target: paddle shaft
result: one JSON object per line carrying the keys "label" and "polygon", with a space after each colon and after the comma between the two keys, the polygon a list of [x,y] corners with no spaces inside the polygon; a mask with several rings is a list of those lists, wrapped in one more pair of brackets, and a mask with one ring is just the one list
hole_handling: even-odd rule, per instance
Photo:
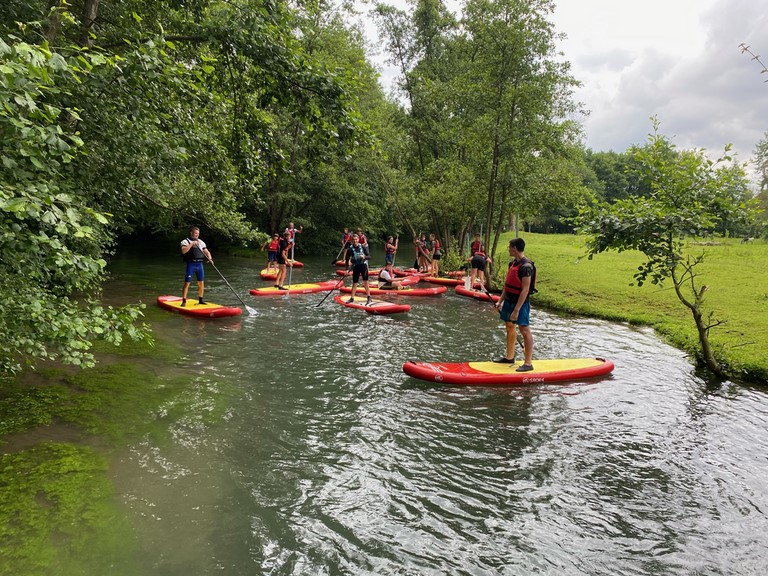
{"label": "paddle shaft", "polygon": [[351,269],[347,270],[340,280],[326,295],[316,306],[317,307],[324,303],[325,300],[329,297],[331,293],[339,287],[344,281],[351,271]]}
{"label": "paddle shaft", "polygon": [[256,311],[248,306],[237,293],[224,276],[221,272],[215,265],[212,260],[209,259],[208,262],[217,272],[239,300],[249,313],[251,315],[255,315]]}

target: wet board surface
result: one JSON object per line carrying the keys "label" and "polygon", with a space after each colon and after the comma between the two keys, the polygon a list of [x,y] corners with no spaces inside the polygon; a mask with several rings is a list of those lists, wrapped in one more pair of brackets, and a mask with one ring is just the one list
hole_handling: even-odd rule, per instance
{"label": "wet board surface", "polygon": [[367,299],[364,295],[363,297],[355,296],[353,302],[348,302],[350,296],[342,295],[338,295],[333,298],[336,303],[346,307],[358,309],[362,310],[369,314],[380,315],[401,313],[408,312],[411,307],[406,304],[402,304],[373,299],[367,305]]}
{"label": "wet board surface", "polygon": [[324,281],[326,282],[314,283],[294,284],[290,286],[284,286],[284,291],[273,286],[255,289],[251,289],[249,293],[254,296],[276,296],[288,294],[306,294],[332,290],[339,282],[334,280]]}
{"label": "wet board surface", "polygon": [[168,295],[157,296],[157,304],[161,307],[184,315],[201,318],[214,318],[227,317],[241,315],[242,311],[240,307],[227,306],[210,302],[200,305],[197,298],[187,300],[186,306],[181,307],[182,298],[178,296]]}
{"label": "wet board surface", "polygon": [[521,359],[514,364],[498,363],[487,361],[452,363],[428,362],[416,362],[410,361],[403,364],[403,371],[410,376],[432,382],[460,385],[511,385],[547,383],[592,378],[609,374],[614,370],[614,364],[609,360],[598,358],[571,358],[567,359],[533,360],[534,371],[516,372],[516,368],[522,364]]}
{"label": "wet board surface", "polygon": [[[409,286],[405,286],[399,290],[393,290],[370,287],[370,293],[374,295],[412,296],[437,296],[446,292],[447,288],[444,286],[438,286],[426,288],[418,288]],[[341,286],[340,291],[346,294],[351,293],[351,286]],[[365,294],[365,289],[359,286],[356,291],[356,296],[360,294]]]}
{"label": "wet board surface", "polygon": [[[479,284],[475,284],[478,288],[477,290],[471,290],[466,288],[462,285],[456,286],[455,291],[458,294],[464,296],[469,297],[488,302],[489,300],[489,295],[479,287]],[[499,295],[494,294],[490,294],[490,298],[492,299],[494,303],[499,301]]]}

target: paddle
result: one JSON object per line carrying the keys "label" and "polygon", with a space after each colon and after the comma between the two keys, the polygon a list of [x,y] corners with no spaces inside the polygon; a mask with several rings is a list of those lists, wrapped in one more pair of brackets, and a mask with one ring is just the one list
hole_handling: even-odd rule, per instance
{"label": "paddle", "polygon": [[248,306],[237,293],[224,276],[216,266],[214,265],[213,261],[209,259],[208,262],[217,272],[232,291],[248,312],[251,317],[257,315],[256,310]]}
{"label": "paddle", "polygon": [[345,272],[345,273],[339,281],[326,295],[316,306],[317,307],[324,303],[325,300],[329,297],[331,293],[339,287],[344,281],[351,271],[351,269]]}
{"label": "paddle", "polygon": [[[490,293],[486,288],[484,284],[481,281],[480,285],[483,292],[488,296],[488,300],[492,303],[496,310],[496,303],[493,299]],[[517,342],[520,346],[524,348],[524,342],[522,336],[519,331],[516,331],[516,338]]]}
{"label": "paddle", "polygon": [[345,246],[342,246],[339,252],[336,257],[331,263],[331,265],[336,265],[344,250],[345,250]]}

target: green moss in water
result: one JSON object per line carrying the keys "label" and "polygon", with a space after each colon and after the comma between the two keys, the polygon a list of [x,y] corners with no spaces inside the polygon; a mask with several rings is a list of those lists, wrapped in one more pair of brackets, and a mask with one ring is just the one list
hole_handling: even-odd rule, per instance
{"label": "green moss in water", "polygon": [[116,503],[112,487],[106,475],[107,459],[86,447],[54,443],[47,443],[19,453],[0,454],[0,574],[15,574],[27,576],[59,574],[136,574],[136,547],[131,527],[123,517]]}

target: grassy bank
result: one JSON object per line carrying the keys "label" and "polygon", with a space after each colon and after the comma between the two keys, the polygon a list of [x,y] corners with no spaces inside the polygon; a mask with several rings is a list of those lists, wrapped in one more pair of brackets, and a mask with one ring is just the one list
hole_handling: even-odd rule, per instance
{"label": "grassy bank", "polygon": [[[631,285],[635,271],[645,259],[640,252],[603,253],[590,260],[585,258],[585,238],[573,235],[548,235],[521,233],[526,242],[526,255],[536,262],[538,294],[534,298],[535,305],[558,311],[651,326],[671,344],[692,353],[698,346],[696,330],[690,313],[677,298],[670,282],[661,287],[648,284],[641,287]],[[726,322],[710,331],[710,338],[719,359],[727,363],[731,372],[740,378],[768,383],[768,245],[762,241],[742,245],[738,239],[714,239],[707,242],[690,241],[686,249],[693,255],[705,254],[705,260],[697,269],[700,275],[697,281],[710,287],[704,303],[705,313],[713,312],[714,318]],[[511,233],[502,237],[503,251],[496,255],[497,268],[505,270],[508,259],[506,248]]]}

